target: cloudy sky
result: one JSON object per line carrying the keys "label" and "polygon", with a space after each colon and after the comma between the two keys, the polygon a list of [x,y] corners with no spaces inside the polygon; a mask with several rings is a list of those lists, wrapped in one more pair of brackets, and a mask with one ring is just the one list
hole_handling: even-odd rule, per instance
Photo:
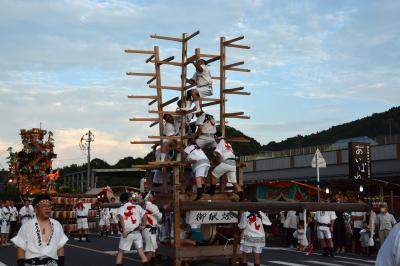
{"label": "cloudy sky", "polygon": [[[252,49],[238,51],[231,48],[228,52],[228,63],[244,59],[251,73],[229,72],[228,88],[243,84],[252,95],[248,97],[229,96],[228,111],[245,111],[252,120],[231,120],[230,124],[265,144],[272,140],[278,141],[299,134],[307,134],[400,105],[400,1],[261,1],[255,0],[227,1],[145,1],[95,0],[38,1],[0,0],[0,126],[0,167],[5,167],[6,147],[20,148],[19,129],[37,127],[42,123],[42,127],[55,132],[56,148],[59,159],[55,165],[85,162],[78,145],[80,137],[90,128],[95,136],[93,155],[113,163],[126,156],[142,156],[150,150],[148,146],[129,145],[129,140],[146,139],[147,135],[158,134],[145,123],[128,122],[129,117],[147,117],[147,101],[127,99],[128,94],[153,94],[153,90],[145,86],[146,79],[125,76],[126,71],[152,71],[151,67],[144,64],[145,56],[124,53],[123,49],[151,49],[155,44],[160,46],[162,57],[180,54],[179,43],[149,39],[149,34],[155,34],[180,37],[183,32],[191,33],[199,29],[202,33],[189,43],[189,55],[198,47],[209,54],[219,51],[219,36],[233,37],[244,35],[242,43],[251,45]],[[163,66],[162,71],[164,85],[179,85],[179,77],[173,66]],[[218,75],[218,64],[214,64],[210,69]],[[166,98],[174,97],[174,93],[167,93]],[[193,73],[193,67],[189,67],[189,73]],[[218,89],[219,83],[215,82],[214,87]]]}

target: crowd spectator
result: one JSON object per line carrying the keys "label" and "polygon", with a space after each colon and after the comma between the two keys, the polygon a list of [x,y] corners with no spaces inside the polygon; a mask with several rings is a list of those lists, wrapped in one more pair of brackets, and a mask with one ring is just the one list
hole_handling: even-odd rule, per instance
{"label": "crowd spectator", "polygon": [[284,225],[286,233],[286,245],[291,248],[297,246],[297,241],[294,237],[293,234],[297,229],[298,217],[296,211],[292,210],[291,210],[287,212],[287,213]]}
{"label": "crowd spectator", "polygon": [[[352,212],[351,215],[351,220],[353,225],[352,232],[353,230],[352,247],[352,253],[355,254],[356,252],[356,245],[360,238],[360,232],[363,227],[363,222],[366,221],[366,213],[364,212]],[[360,199],[359,198],[358,203],[362,203],[364,202]]]}
{"label": "crowd spectator", "polygon": [[378,229],[378,233],[380,242],[381,247],[388,236],[390,231],[396,223],[396,221],[393,215],[388,212],[388,210],[387,206],[382,205],[380,210],[380,214],[377,215],[376,220],[376,228]]}

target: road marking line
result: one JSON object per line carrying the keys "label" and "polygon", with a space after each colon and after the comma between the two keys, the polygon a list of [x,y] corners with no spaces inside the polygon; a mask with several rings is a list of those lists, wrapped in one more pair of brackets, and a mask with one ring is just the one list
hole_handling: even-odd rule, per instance
{"label": "road marking line", "polygon": [[[347,257],[345,256],[335,255],[335,258],[337,258],[349,260],[359,261],[361,262],[374,264],[377,262],[374,260],[369,260],[357,258]],[[301,251],[294,250],[294,249],[278,247],[265,247],[262,249],[269,250],[275,250],[292,252],[299,253],[304,253],[305,255],[305,252]],[[313,255],[323,256],[323,254],[318,252],[314,252]]]}
{"label": "road marking line", "polygon": [[[247,265],[252,266],[254,266],[254,264],[250,262],[248,262]],[[262,264],[258,264],[261,266],[266,266],[268,265]]]}
{"label": "road marking line", "polygon": [[281,261],[268,261],[271,263],[283,265],[292,266],[308,266],[304,264],[298,264],[289,262]]}
{"label": "road marking line", "polygon": [[339,260],[334,260],[339,262],[342,263],[349,264],[359,266],[363,266],[367,265],[365,263],[361,263],[349,261]]}
{"label": "road marking line", "polygon": [[331,263],[319,261],[305,261],[303,262],[310,263],[319,265],[332,266],[343,266],[345,265],[335,263]]}
{"label": "road marking line", "polygon": [[7,266],[7,265],[1,262],[0,261],[0,266]]}
{"label": "road marking line", "polygon": [[[104,252],[104,251],[91,248],[85,247],[80,246],[71,244],[66,244],[66,246],[68,246],[76,248],[90,251],[106,255],[114,256],[116,255],[109,254]],[[139,260],[128,257],[124,257],[126,256],[122,257],[127,260],[129,260],[137,262],[142,262]]]}

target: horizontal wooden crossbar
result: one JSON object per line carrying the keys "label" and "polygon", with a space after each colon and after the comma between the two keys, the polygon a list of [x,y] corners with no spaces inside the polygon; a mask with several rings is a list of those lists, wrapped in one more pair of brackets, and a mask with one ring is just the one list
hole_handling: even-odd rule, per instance
{"label": "horizontal wooden crossbar", "polygon": [[158,118],[130,118],[129,121],[138,122],[154,122],[158,121]]}
{"label": "horizontal wooden crossbar", "polygon": [[205,101],[218,101],[221,99],[217,98],[210,98],[206,97],[208,98],[200,98],[200,100]]}
{"label": "horizontal wooden crossbar", "polygon": [[172,37],[164,36],[154,35],[150,35],[151,38],[158,39],[167,40],[171,41],[182,42],[183,40],[182,38]]}
{"label": "horizontal wooden crossbar", "polygon": [[244,89],[244,87],[235,87],[237,88],[226,89],[222,92],[226,93],[229,93],[239,91]]}
{"label": "horizontal wooden crossbar", "polygon": [[125,52],[128,53],[134,53],[149,54],[155,54],[155,52],[154,51],[142,50],[138,50],[126,49]]}
{"label": "horizontal wooden crossbar", "polygon": [[157,75],[154,73],[147,73],[131,72],[127,72],[126,75],[135,76],[149,76],[154,77]]}
{"label": "horizontal wooden crossbar", "polygon": [[175,111],[166,111],[152,110],[147,111],[152,114],[163,114],[178,115],[184,115],[188,113],[189,113],[191,112],[183,111],[179,112]]}
{"label": "horizontal wooden crossbar", "polygon": [[209,106],[216,105],[220,104],[220,100],[216,101],[212,101],[201,105],[201,107],[205,107]]}
{"label": "horizontal wooden crossbar", "polygon": [[[181,87],[179,86],[161,86],[158,88],[162,89],[171,90],[181,91]],[[157,88],[157,86],[155,85],[151,85],[148,87],[153,88]]]}
{"label": "horizontal wooden crossbar", "polygon": [[214,58],[219,56],[221,55],[215,54],[204,54],[200,53],[199,56],[202,57]]}
{"label": "horizontal wooden crossbar", "polygon": [[156,76],[152,77],[149,81],[148,79],[147,84],[149,84],[153,82],[156,78]]}
{"label": "horizontal wooden crossbar", "polygon": [[[221,77],[213,76],[212,75],[212,79],[217,80],[221,80]],[[226,78],[225,77],[225,79],[226,79]]]}
{"label": "horizontal wooden crossbar", "polygon": [[250,94],[252,93],[248,92],[234,91],[232,92],[226,92],[224,93],[230,94],[245,95],[252,95]]}
{"label": "horizontal wooden crossbar", "polygon": [[233,71],[246,72],[252,72],[248,69],[239,68],[235,68],[231,67],[233,68],[225,68],[225,70]]}
{"label": "horizontal wooden crossbar", "polygon": [[129,143],[134,144],[148,144],[159,145],[160,143],[160,141],[132,141]]}
{"label": "horizontal wooden crossbar", "polygon": [[230,117],[239,115],[243,115],[245,113],[243,112],[235,112],[233,113],[226,113],[225,112],[224,117]]}
{"label": "horizontal wooden crossbar", "polygon": [[189,162],[170,161],[152,161],[154,162],[149,162],[147,163],[151,165],[166,166],[178,166],[180,165],[185,166],[189,164]]}
{"label": "horizontal wooden crossbar", "polygon": [[229,137],[231,138],[227,138],[225,139],[229,142],[244,143],[249,143],[250,141],[250,139],[243,137]]}
{"label": "horizontal wooden crossbar", "polygon": [[158,61],[152,60],[149,62],[154,63],[156,63],[161,65],[163,64],[177,66],[181,67],[182,65],[182,63],[176,62],[164,61],[166,60]]}
{"label": "horizontal wooden crossbar", "polygon": [[129,95],[128,98],[143,99],[158,99],[158,96],[151,96],[135,95]]}
{"label": "horizontal wooden crossbar", "polygon": [[177,140],[181,139],[181,137],[179,136],[157,136],[151,135],[153,136],[148,136],[149,139],[159,139],[163,140],[161,139]]}
{"label": "horizontal wooden crossbar", "polygon": [[239,116],[234,116],[228,117],[229,119],[233,118],[238,119],[250,119],[250,116],[237,115]]}
{"label": "horizontal wooden crossbar", "polygon": [[252,47],[245,45],[232,44],[228,44],[225,46],[235,48],[245,49],[249,49]]}
{"label": "horizontal wooden crossbar", "polygon": [[244,39],[244,36],[240,36],[229,40],[224,41],[223,44],[225,45],[230,44],[237,41]]}
{"label": "horizontal wooden crossbar", "polygon": [[197,31],[193,33],[184,39],[184,41],[187,41],[198,35],[200,32],[198,29]]}
{"label": "horizontal wooden crossbar", "polygon": [[244,63],[244,61],[240,61],[240,62],[233,63],[228,65],[225,65],[224,68],[226,69],[240,65],[243,65]]}

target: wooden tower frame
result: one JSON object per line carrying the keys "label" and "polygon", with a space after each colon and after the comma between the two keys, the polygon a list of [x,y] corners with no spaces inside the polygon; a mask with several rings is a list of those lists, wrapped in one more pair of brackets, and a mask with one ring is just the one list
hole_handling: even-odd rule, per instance
{"label": "wooden tower frame", "polygon": [[[200,58],[208,58],[207,63],[219,61],[220,75],[211,78],[220,82],[219,98],[202,98],[202,107],[220,105],[220,130],[225,137],[226,119],[250,119],[249,115],[245,117],[244,112],[226,113],[227,94],[247,95],[251,93],[243,91],[244,87],[226,89],[227,71],[233,71],[250,72],[250,70],[236,67],[245,63],[243,61],[227,64],[226,47],[245,49],[250,49],[249,46],[234,43],[245,38],[242,36],[228,40],[224,37],[220,37],[219,54],[211,54],[201,53],[200,49],[196,47],[194,55],[188,57],[188,42],[201,32],[197,31],[192,34],[183,33],[181,38],[156,35],[150,35],[150,38],[181,43],[181,61],[175,61],[173,56],[160,61],[160,50],[157,45],[151,50],[125,50],[126,53],[145,54],[151,55],[145,62],[154,64],[155,71],[150,73],[127,72],[128,76],[146,76],[151,78],[147,82],[150,88],[156,89],[156,95],[131,95],[127,98],[140,99],[150,99],[149,106],[157,103],[157,110],[149,110],[150,115],[155,113],[158,117],[148,118],[130,118],[129,121],[140,122],[151,122],[150,127],[159,124],[159,136],[148,136],[149,141],[131,141],[131,144],[146,144],[157,145],[161,143],[163,139],[173,139],[183,143],[187,138],[185,130],[185,121],[184,116],[189,112],[165,111],[164,107],[175,102],[179,99],[185,99],[187,91],[191,86],[186,86],[187,65]],[[156,252],[174,258],[174,265],[179,265],[183,262],[191,260],[225,256],[231,259],[232,265],[236,265],[236,257],[238,253],[238,240],[231,245],[183,247],[180,242],[181,203],[192,201],[194,197],[180,192],[180,181],[183,177],[184,167],[189,163],[180,161],[170,161],[166,162],[149,162],[149,164],[133,166],[145,169],[161,169],[163,178],[162,192],[158,196],[160,202],[168,201],[168,193],[172,190],[173,197],[171,203],[174,220],[174,242],[172,250],[160,247]],[[181,86],[162,86],[161,71],[161,65],[168,65],[181,67]],[[179,136],[163,136],[163,114],[169,114],[181,117],[182,124]],[[234,195],[219,194],[212,197],[205,195],[201,201],[226,202],[238,200]],[[167,101],[163,100],[163,90],[171,90],[180,92],[180,97],[175,97]],[[166,167],[173,167],[172,187],[168,186],[168,177],[166,173]],[[243,164],[238,164],[238,182],[243,186]],[[231,142],[249,142],[248,139],[235,137],[227,140]],[[183,108],[187,102],[182,100]]]}

